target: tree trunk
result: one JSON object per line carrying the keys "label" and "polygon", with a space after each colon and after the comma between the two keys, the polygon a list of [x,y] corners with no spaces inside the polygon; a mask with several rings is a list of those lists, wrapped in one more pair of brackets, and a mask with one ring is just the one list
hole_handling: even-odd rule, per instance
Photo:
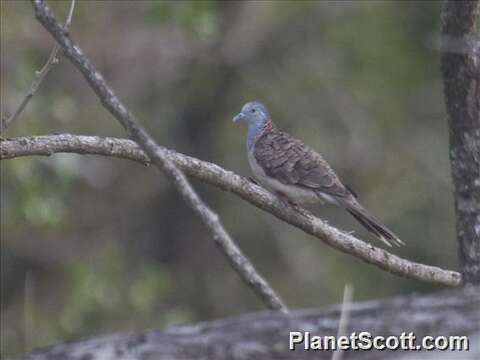
{"label": "tree trunk", "polygon": [[[442,13],[442,27],[443,45],[441,61],[441,67],[444,83],[445,100],[447,109],[450,139],[450,156],[454,188],[457,231],[460,261],[464,283],[480,283],[480,38],[476,32],[478,17],[480,9],[478,0],[470,1],[447,0],[444,5]],[[457,41],[457,49],[461,48],[460,52],[451,52],[450,45],[453,41]]]}

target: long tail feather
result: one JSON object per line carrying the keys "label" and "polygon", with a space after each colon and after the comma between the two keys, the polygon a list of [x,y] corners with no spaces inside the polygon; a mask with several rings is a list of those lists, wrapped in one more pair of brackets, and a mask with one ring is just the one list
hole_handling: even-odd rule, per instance
{"label": "long tail feather", "polygon": [[406,245],[396,235],[377,219],[371,214],[355,199],[351,197],[340,202],[342,206],[369,231],[373,234],[380,240],[386,244],[391,247],[393,244],[397,246]]}

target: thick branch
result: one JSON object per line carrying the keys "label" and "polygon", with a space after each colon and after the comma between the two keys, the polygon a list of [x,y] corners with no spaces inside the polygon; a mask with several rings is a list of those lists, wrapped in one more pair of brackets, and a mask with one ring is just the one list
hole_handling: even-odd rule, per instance
{"label": "thick branch", "polygon": [[167,150],[157,145],[154,140],[138,122],[134,116],[119,99],[90,61],[83,53],[79,46],[72,41],[69,34],[59,23],[43,0],[33,0],[33,4],[38,21],[46,28],[57,41],[66,56],[84,76],[87,82],[98,97],[106,109],[116,118],[129,134],[140,146],[159,169],[166,174],[187,204],[201,220],[211,234],[215,242],[227,258],[231,265],[245,283],[261,298],[268,308],[285,312],[287,308],[267,282],[255,269],[253,265],[237,246],[223,226],[218,215],[209,208],[198,195],[184,175],[169,158]]}
{"label": "thick branch", "polygon": [[[77,360],[84,359],[97,360],[138,360],[149,359],[166,360],[207,359],[211,360],[238,359],[331,359],[332,353],[327,351],[304,351],[300,345],[295,352],[288,350],[289,331],[307,331],[314,335],[336,335],[339,324],[341,305],[325,311],[313,310],[294,311],[287,315],[276,313],[255,313],[200,324],[179,326],[160,331],[152,331],[130,335],[117,335],[102,337],[81,342],[57,345],[25,357],[25,360],[66,359]],[[450,290],[428,295],[413,295],[350,304],[349,323],[345,333],[368,331],[373,335],[387,336],[413,332],[417,339],[415,345],[420,344],[421,336],[468,336],[470,341],[470,351],[455,352],[446,350],[435,354],[436,359],[475,359],[475,343],[480,335],[480,301],[478,288],[466,287],[460,290]],[[368,360],[385,359],[417,359],[424,358],[418,351],[372,351],[344,352],[346,359]]]}
{"label": "thick branch", "polygon": [[[480,10],[480,4],[479,0],[463,1],[450,0],[445,2],[442,12],[442,35],[444,39],[441,67],[443,75],[446,106],[447,107],[450,139],[450,156],[453,180],[455,191],[455,203],[457,234],[462,271],[465,282],[480,284],[480,43],[480,38],[476,31]],[[456,39],[466,51],[455,53],[449,52],[448,45],[450,39]]]}
{"label": "thick branch", "polygon": [[[318,238],[327,244],[343,252],[355,256],[384,270],[405,277],[423,281],[451,286],[458,286],[461,282],[461,276],[456,272],[446,270],[405,260],[384,250],[366,243],[329,225],[325,222],[306,211],[301,213],[279,201],[274,195],[244,178],[215,164],[210,163],[163,148],[171,161],[188,175],[199,179],[226,191],[232,192],[254,205],[272,214],[278,218]],[[84,154],[93,154],[118,157],[137,161],[141,163],[148,163],[148,158],[142,151],[136,143],[130,140],[89,136],[76,136],[68,134],[57,135],[15,138],[3,140],[0,144],[0,159],[7,159],[31,155],[49,155],[59,152],[66,152]]]}

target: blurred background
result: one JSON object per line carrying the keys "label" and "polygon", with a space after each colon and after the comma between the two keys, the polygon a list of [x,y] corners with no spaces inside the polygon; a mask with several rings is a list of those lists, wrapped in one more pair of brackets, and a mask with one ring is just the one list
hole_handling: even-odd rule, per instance
{"label": "blurred background", "polygon": [[[257,98],[269,106],[275,123],[321,152],[342,177],[359,195],[362,202],[408,244],[392,251],[409,259],[450,269],[457,269],[452,190],[448,157],[448,138],[439,69],[439,54],[432,45],[438,34],[440,1],[269,2],[165,1],[77,1],[70,32],[119,95],[161,145],[220,165],[245,176],[250,175],[246,156],[244,124],[232,124],[231,119],[245,102]],[[1,355],[17,355],[40,346],[112,333],[209,320],[265,309],[240,280],[213,243],[211,237],[168,182],[154,168],[119,159],[64,154],[1,161]],[[335,250],[231,194],[192,180],[202,197],[218,213],[234,239],[291,308],[324,307],[341,301],[345,283],[352,283],[357,301],[414,292],[432,291],[432,286],[394,276]],[[80,74],[62,57],[31,102],[4,136],[68,133],[124,137],[124,131],[101,105]],[[1,68],[2,116],[15,110],[52,49],[53,40],[34,18],[32,7],[28,1],[1,1]],[[327,205],[312,210],[331,224],[377,244],[346,212]],[[65,19],[69,1],[49,1],[58,18]]]}

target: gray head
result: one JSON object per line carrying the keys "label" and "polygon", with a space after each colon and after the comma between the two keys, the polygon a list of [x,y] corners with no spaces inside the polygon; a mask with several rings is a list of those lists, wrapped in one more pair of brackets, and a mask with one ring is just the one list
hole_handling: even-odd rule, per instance
{"label": "gray head", "polygon": [[242,120],[246,121],[248,125],[247,140],[247,147],[249,150],[253,149],[255,142],[259,135],[268,128],[272,128],[272,123],[266,106],[256,100],[251,102],[247,102],[242,108],[241,112],[236,115],[233,119],[233,123]]}
{"label": "gray head", "polygon": [[265,123],[270,120],[270,116],[267,109],[265,105],[257,101],[252,101],[246,103],[242,108],[240,113],[239,113],[233,118],[233,122],[237,122],[241,120],[245,120],[249,125],[260,125]]}

